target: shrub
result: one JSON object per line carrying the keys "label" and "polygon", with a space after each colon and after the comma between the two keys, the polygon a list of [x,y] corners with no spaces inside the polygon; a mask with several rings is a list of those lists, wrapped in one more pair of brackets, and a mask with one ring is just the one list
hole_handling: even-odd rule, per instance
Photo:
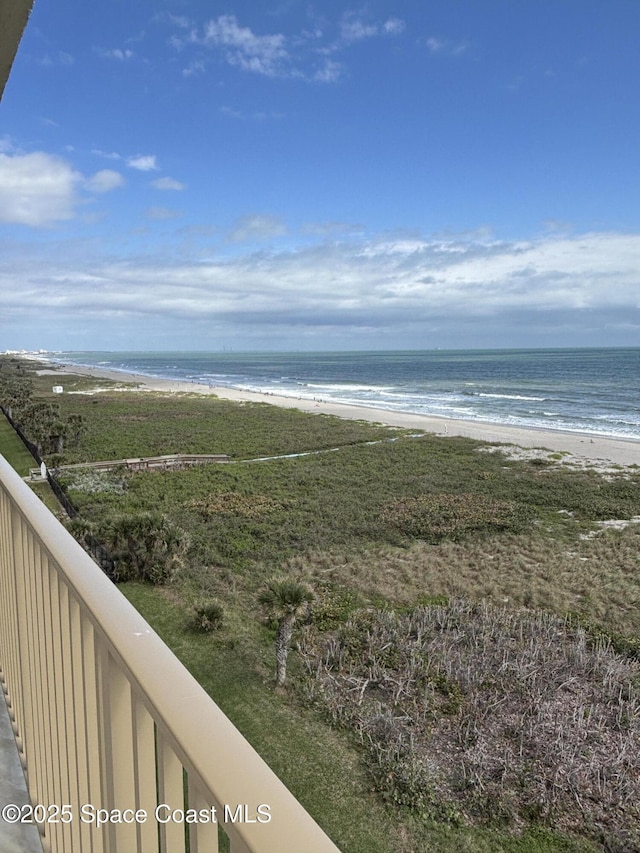
{"label": "shrub", "polygon": [[182,564],[182,558],[188,544],[188,539],[185,533],[161,513],[144,512],[125,516],[116,516],[99,528],[98,537],[114,557],[116,581],[142,580],[154,584],[163,584],[172,580]]}
{"label": "shrub", "polygon": [[207,633],[220,628],[224,620],[224,608],[221,602],[216,599],[205,598],[196,602],[193,607],[193,625],[196,630]]}

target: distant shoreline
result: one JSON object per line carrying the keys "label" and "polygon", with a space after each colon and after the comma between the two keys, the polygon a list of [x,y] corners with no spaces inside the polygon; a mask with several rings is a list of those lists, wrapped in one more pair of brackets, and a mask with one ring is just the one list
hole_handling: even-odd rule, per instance
{"label": "distant shoreline", "polygon": [[612,438],[595,434],[510,426],[502,424],[464,420],[432,415],[417,414],[349,404],[280,396],[274,394],[247,391],[181,380],[155,378],[131,372],[68,364],[50,365],[40,373],[56,375],[72,374],[125,383],[134,383],[144,390],[172,393],[197,393],[239,402],[260,402],[317,414],[323,413],[345,418],[380,423],[391,426],[422,430],[443,436],[462,436],[487,442],[512,444],[526,448],[546,448],[552,451],[566,453],[589,460],[606,462],[624,466],[640,464],[640,440]]}

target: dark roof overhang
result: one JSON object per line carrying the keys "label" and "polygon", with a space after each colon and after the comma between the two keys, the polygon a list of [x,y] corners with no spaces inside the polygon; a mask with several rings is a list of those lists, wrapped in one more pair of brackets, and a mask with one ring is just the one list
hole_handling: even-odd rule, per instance
{"label": "dark roof overhang", "polygon": [[0,98],[1,98],[13,64],[21,38],[33,6],[34,0],[0,0]]}

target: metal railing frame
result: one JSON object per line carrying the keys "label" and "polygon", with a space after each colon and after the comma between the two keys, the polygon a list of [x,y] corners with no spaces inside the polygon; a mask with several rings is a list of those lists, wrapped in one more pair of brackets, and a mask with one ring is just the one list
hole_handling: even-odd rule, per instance
{"label": "metal railing frame", "polygon": [[[220,827],[228,835],[231,853],[334,853],[340,852],[152,629],[0,455],[0,673],[32,802],[51,808],[69,805],[70,822],[39,822],[44,851],[64,853],[216,853]],[[155,808],[163,802],[178,810],[193,809],[210,814],[215,806],[217,822],[156,821]],[[148,817],[128,823],[107,822],[97,829],[90,810],[81,820],[83,806],[111,810],[142,809]],[[222,822],[227,805],[236,821]]]}

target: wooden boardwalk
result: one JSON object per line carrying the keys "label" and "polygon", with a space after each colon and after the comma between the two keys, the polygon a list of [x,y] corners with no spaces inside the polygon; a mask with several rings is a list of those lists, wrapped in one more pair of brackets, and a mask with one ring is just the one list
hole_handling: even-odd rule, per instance
{"label": "wooden boardwalk", "polygon": [[[225,454],[172,454],[168,455],[155,456],[81,463],[57,466],[55,470],[61,472],[87,469],[102,472],[109,471],[121,467],[131,471],[164,470],[177,469],[212,463],[224,463],[229,461],[229,457]],[[40,468],[30,468],[30,479],[40,479],[41,475]]]}

